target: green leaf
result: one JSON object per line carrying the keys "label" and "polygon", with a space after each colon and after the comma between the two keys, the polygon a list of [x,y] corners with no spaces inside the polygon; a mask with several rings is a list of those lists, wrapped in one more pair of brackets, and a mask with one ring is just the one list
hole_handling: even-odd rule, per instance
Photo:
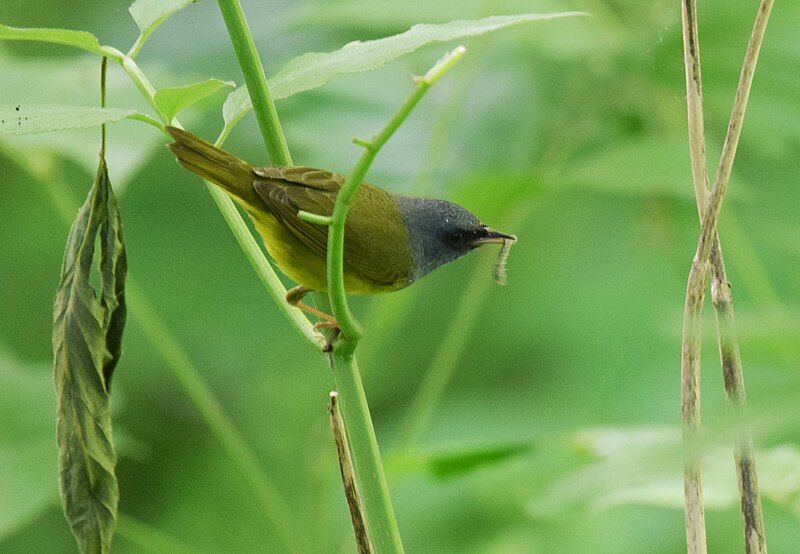
{"label": "green leaf", "polygon": [[155,100],[157,105],[167,118],[171,119],[182,110],[203,99],[213,94],[223,87],[235,87],[235,83],[228,81],[224,81],[217,79],[207,79],[207,80],[183,86],[164,88],[157,91],[155,95]]}
{"label": "green leaf", "polygon": [[[58,402],[57,439],[59,450],[59,482],[64,513],[77,540],[81,552],[108,552],[115,526],[119,492],[115,473],[116,455],[112,439],[109,387],[112,374],[120,354],[121,338],[125,320],[124,283],[126,272],[126,259],[119,213],[109,181],[105,162],[102,157],[95,182],[71,229],[67,242],[54,310],[53,348],[55,357],[54,372]],[[90,281],[95,245],[99,234],[101,292],[99,299]]]}
{"label": "green leaf", "polygon": [[46,42],[70,46],[85,50],[90,52],[102,54],[103,50],[96,37],[89,32],[72,30],[44,28],[15,28],[0,24],[0,40],[13,40]]}
{"label": "green leaf", "polygon": [[[431,43],[450,41],[466,37],[479,35],[523,23],[575,16],[588,15],[582,12],[563,12],[559,13],[492,16],[477,20],[462,20],[439,24],[418,24],[403,33],[371,41],[354,41],[335,51],[324,53],[307,53],[290,60],[270,81],[270,91],[274,99],[285,98],[298,93],[320,87],[339,75],[374,70],[393,60]],[[242,102],[240,96],[246,94],[237,90],[230,94],[236,94],[238,112],[231,111],[230,115],[241,115],[252,107],[249,100]]]}
{"label": "green leaf", "polygon": [[231,126],[236,124],[241,117],[245,115],[252,106],[246,86],[242,86],[228,94],[223,106],[223,118],[225,126]]}
{"label": "green leaf", "polygon": [[494,445],[430,455],[427,459],[426,466],[431,475],[437,478],[450,478],[464,475],[474,471],[495,465],[509,460],[515,457],[531,452],[533,448],[530,443],[513,443],[501,445]]}
{"label": "green leaf", "polygon": [[358,41],[352,42],[333,52],[304,54],[288,62],[271,81],[271,90],[275,98],[281,98],[321,86],[340,74],[360,72],[376,69],[395,59],[430,43],[450,41],[466,37],[478,35],[527,22],[538,21],[580,15],[585,15],[580,12],[563,12],[563,13],[493,16],[471,21],[454,21],[442,24],[422,24],[414,25],[406,32],[385,38],[364,42]]}
{"label": "green leaf", "polygon": [[472,472],[494,466],[510,460],[515,457],[530,453],[534,447],[530,442],[517,441],[508,443],[474,446],[429,452],[419,451],[412,449],[388,457],[385,464],[387,472],[395,476],[400,475],[426,473],[437,479],[446,479],[464,476]]}
{"label": "green leaf", "polygon": [[128,109],[72,106],[29,105],[19,104],[0,106],[0,135],[21,135],[99,126],[105,123],[116,122],[137,114],[135,110]]}
{"label": "green leaf", "polygon": [[155,29],[170,17],[179,11],[196,2],[198,0],[135,0],[129,8],[129,12],[140,30],[140,37],[138,38],[134,47],[134,53],[137,51]]}

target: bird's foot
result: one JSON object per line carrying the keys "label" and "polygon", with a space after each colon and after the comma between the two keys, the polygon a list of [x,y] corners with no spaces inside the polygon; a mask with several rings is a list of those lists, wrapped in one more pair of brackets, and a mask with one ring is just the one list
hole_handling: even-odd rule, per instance
{"label": "bird's foot", "polygon": [[315,331],[319,331],[323,329],[331,330],[327,341],[323,348],[323,353],[329,353],[333,351],[333,344],[339,336],[340,330],[338,323],[335,319],[328,320],[326,319],[315,323],[313,327]]}

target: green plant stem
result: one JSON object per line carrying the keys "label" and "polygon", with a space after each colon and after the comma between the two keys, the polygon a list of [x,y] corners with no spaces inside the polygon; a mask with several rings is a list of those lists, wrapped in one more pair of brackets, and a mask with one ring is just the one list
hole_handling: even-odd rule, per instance
{"label": "green plant stem", "polygon": [[435,65],[424,77],[417,79],[417,84],[408,98],[383,129],[369,142],[358,139],[353,141],[366,149],[338,194],[331,218],[328,241],[327,276],[332,309],[343,335],[336,344],[332,358],[332,367],[341,397],[342,413],[350,440],[354,466],[362,496],[369,534],[377,552],[402,552],[403,548],[381,460],[380,454],[359,371],[353,353],[361,335],[360,326],[350,311],[344,286],[343,267],[344,232],[347,213],[360,184],[380,149],[405,120],[428,89],[463,56],[465,49],[460,46]]}
{"label": "green plant stem", "polygon": [[218,0],[219,8],[224,20],[243,75],[268,153],[273,164],[289,166],[293,164],[289,150],[273,100],[269,92],[266,77],[248,25],[239,0]]}
{"label": "green plant stem", "polygon": [[[341,398],[342,411],[352,449],[353,462],[362,494],[369,533],[378,552],[402,552],[402,545],[381,462],[376,438],[356,361],[350,349],[338,349],[332,360],[332,366]],[[291,166],[291,159],[265,76],[240,4],[235,0],[219,0],[219,5],[239,61],[264,140],[273,163]],[[390,122],[386,129],[373,141],[351,177],[337,197],[338,215],[342,219],[337,223],[335,207],[331,229],[336,238],[329,243],[328,271],[330,276],[332,260],[330,245],[337,241],[340,257],[343,250],[344,221],[348,205],[376,153],[402,122],[427,89],[463,55],[463,47],[438,64],[421,80],[407,103]],[[343,287],[337,299],[349,314]],[[342,328],[347,335],[358,336],[352,326]],[[343,282],[340,264],[337,278]],[[335,236],[337,224],[342,234]],[[356,321],[350,316],[348,323]]]}
{"label": "green plant stem", "polygon": [[[286,290],[273,268],[256,242],[243,219],[230,198],[213,184],[205,181],[206,187],[256,273],[281,311],[309,344],[320,351],[325,342],[324,338],[314,330],[312,325],[299,309],[288,305],[285,301]],[[181,125],[177,120],[170,121],[157,107],[155,100],[155,88],[133,59],[112,48],[107,48],[106,55],[119,63],[161,119],[164,124]],[[227,138],[236,122],[232,122],[224,126],[215,144],[220,147]]]}
{"label": "green plant stem", "polygon": [[340,398],[340,407],[350,444],[353,464],[361,497],[369,537],[376,553],[403,553],[403,547],[382,463],[379,449],[356,359],[353,355],[346,356],[334,354],[335,361],[333,368],[337,388]]}
{"label": "green plant stem", "polygon": [[418,78],[415,88],[403,104],[382,130],[370,141],[354,139],[355,143],[366,149],[338,193],[331,218],[328,239],[327,262],[327,284],[333,311],[343,335],[339,347],[351,352],[362,335],[361,327],[350,311],[345,290],[344,277],[344,242],[345,224],[348,210],[363,180],[378,152],[405,120],[416,105],[433,84],[451,68],[464,54],[466,50],[463,46],[459,46],[439,61],[423,77]]}

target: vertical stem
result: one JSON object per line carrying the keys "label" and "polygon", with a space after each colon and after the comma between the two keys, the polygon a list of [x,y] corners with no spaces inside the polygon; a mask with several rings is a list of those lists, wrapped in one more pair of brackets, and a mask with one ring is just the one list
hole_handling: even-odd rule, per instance
{"label": "vertical stem", "polygon": [[725,392],[732,409],[736,433],[734,456],[736,465],[746,554],[763,554],[767,551],[762,509],[755,463],[752,434],[750,430],[741,360],[734,322],[734,315],[729,283],[724,272],[724,266],[721,266],[722,274],[719,279],[715,274],[711,286],[711,297],[716,313],[718,332],[718,345],[722,364]]}
{"label": "vertical stem", "polygon": [[373,551],[367,530],[364,512],[356,484],[355,472],[343,421],[339,407],[338,394],[335,390],[330,395],[329,410],[330,422],[346,498],[354,530],[355,538],[359,554],[371,554]]}
{"label": "vertical stem", "polygon": [[743,64],[730,121],[713,189],[708,193],[702,106],[702,91],[695,0],[682,0],[682,12],[690,150],[696,201],[701,218],[701,235],[688,280],[684,316],[681,369],[682,413],[684,440],[684,471],[687,548],[690,552],[705,553],[706,547],[699,451],[697,441],[700,422],[700,394],[699,389],[701,316],[709,263],[713,269],[712,298],[717,318],[719,350],[722,362],[726,393],[732,406],[737,425],[737,436],[735,453],[745,535],[745,548],[748,553],[766,552],[762,515],[753,455],[752,437],[746,426],[744,385],[739,351],[734,329],[733,307],[716,226],[717,218],[730,176],[752,83],[753,74],[774,0],[762,0],[755,21]]}
{"label": "vertical stem", "polygon": [[[356,362],[353,356],[338,352],[330,358],[341,397],[342,412],[352,449],[354,467],[363,498],[366,521],[370,536],[377,551],[383,553],[403,552],[402,545],[381,462],[379,450]],[[241,7],[238,0],[217,0],[233,44],[272,163],[283,165],[293,165],[274,104],[269,92],[266,78]]]}
{"label": "vertical stem", "polygon": [[272,163],[276,165],[292,166],[292,160],[274,103],[269,91],[266,77],[240,2],[236,0],[218,0],[219,8],[224,20],[246,84],[263,138]]}
{"label": "vertical stem", "polygon": [[696,257],[691,269],[687,286],[684,313],[682,343],[681,376],[681,404],[684,480],[685,522],[688,554],[703,554],[707,551],[703,499],[701,469],[701,455],[699,445],[700,413],[700,354],[702,323],[702,310],[704,299],[707,272],[704,264],[698,264]]}
{"label": "vertical stem", "polygon": [[350,443],[354,470],[358,480],[358,487],[361,494],[369,536],[376,553],[403,553],[403,547],[383,468],[379,449],[360,375],[355,357],[351,355],[341,355],[335,354],[334,374],[340,397],[341,410]]}
{"label": "vertical stem", "polygon": [[431,86],[437,81],[461,59],[467,50],[463,46],[459,46],[441,59],[423,76],[416,79],[416,86],[405,101],[389,121],[371,141],[354,138],[353,142],[363,147],[364,152],[338,193],[331,217],[327,249],[327,284],[333,311],[343,335],[338,349],[352,352],[361,336],[361,327],[350,311],[346,295],[344,280],[344,238],[346,217],[350,206],[363,180],[378,152],[405,120]]}
{"label": "vertical stem", "polygon": [[342,412],[351,443],[354,464],[363,500],[370,537],[378,553],[404,552],[382,465],[376,438],[356,361],[353,354],[361,335],[360,325],[350,313],[344,284],[343,263],[345,223],[349,207],[377,153],[404,121],[430,87],[464,55],[465,49],[461,45],[436,63],[417,83],[410,95],[380,132],[371,141],[353,140],[366,149],[337,195],[329,229],[327,255],[327,279],[333,312],[343,333],[332,355],[332,367],[341,396]]}

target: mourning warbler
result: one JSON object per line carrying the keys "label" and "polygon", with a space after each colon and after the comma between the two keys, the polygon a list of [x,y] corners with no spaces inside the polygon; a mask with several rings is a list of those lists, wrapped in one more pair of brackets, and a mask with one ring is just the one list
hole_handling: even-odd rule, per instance
{"label": "mourning warbler", "polygon": [[[248,214],[264,240],[267,250],[282,271],[300,285],[287,292],[287,301],[335,326],[334,318],[301,302],[302,297],[312,290],[326,291],[327,226],[304,221],[298,217],[299,210],[328,216],[332,213],[337,193],[345,181],[345,176],[318,169],[288,166],[255,167],[182,129],[165,127],[175,141],[168,145],[182,166],[225,190]],[[481,223],[477,217],[457,204],[442,200],[407,197],[393,194],[364,182],[360,187],[349,209],[345,226],[344,253],[344,277],[346,293],[367,294],[392,291],[405,287],[442,265],[455,260],[481,245],[496,243],[507,245],[517,240],[514,236],[496,231]]]}

